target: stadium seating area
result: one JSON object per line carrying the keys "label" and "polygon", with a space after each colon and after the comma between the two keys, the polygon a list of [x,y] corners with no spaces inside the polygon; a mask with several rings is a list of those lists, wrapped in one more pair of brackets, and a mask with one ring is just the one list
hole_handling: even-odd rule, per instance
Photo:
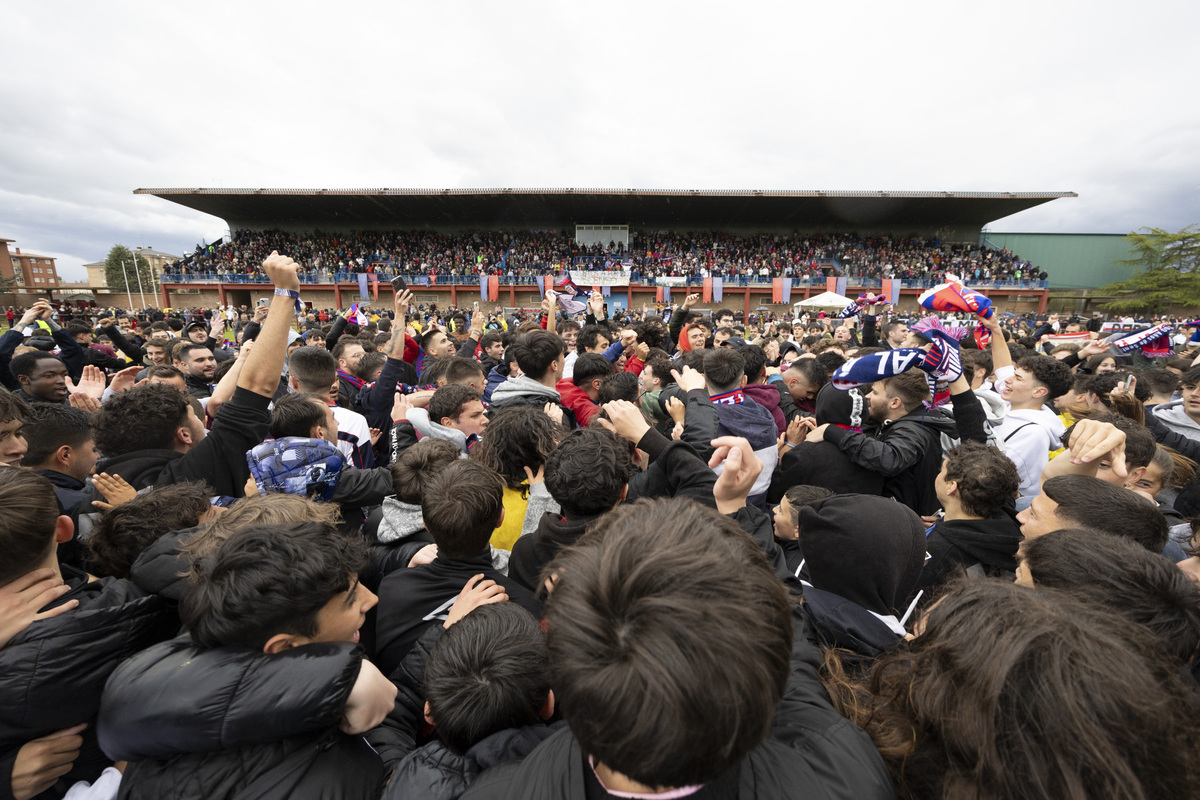
{"label": "stadium seating area", "polygon": [[898,278],[908,281],[938,281],[948,271],[974,281],[1002,283],[1044,281],[1047,273],[1009,253],[975,245],[950,244],[916,239],[810,234],[737,236],[718,233],[638,233],[629,247],[581,247],[565,232],[537,231],[446,234],[424,231],[363,231],[351,233],[295,233],[271,230],[237,232],[230,241],[199,248],[172,268],[182,281],[203,275],[225,280],[252,282],[263,259],[274,249],[301,262],[310,282],[324,282],[363,272],[429,276],[431,283],[474,278],[484,273],[511,278],[560,273],[566,269],[629,269],[635,280],[664,276],[698,278],[717,276],[751,283],[782,276],[803,280],[824,278],[823,268],[833,267],[837,274],[869,279]]}

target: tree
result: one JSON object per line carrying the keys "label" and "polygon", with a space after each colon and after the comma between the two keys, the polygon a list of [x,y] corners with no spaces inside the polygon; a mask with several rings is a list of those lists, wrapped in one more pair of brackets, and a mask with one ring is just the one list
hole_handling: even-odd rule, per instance
{"label": "tree", "polygon": [[1139,232],[1132,232],[1126,236],[1137,258],[1116,262],[1138,269],[1132,278],[1100,287],[1097,292],[1114,295],[1116,299],[1106,304],[1105,308],[1116,313],[1149,312],[1165,312],[1173,305],[1200,307],[1200,226],[1190,225],[1176,233],[1157,228],[1144,228]]}
{"label": "tree", "polygon": [[[127,293],[133,295],[139,293],[139,272],[141,283],[140,291],[152,297],[156,285],[152,267],[145,257],[130,250],[122,245],[117,244],[113,246],[105,260],[105,279],[110,290]],[[128,278],[128,288],[126,284],[126,274]]]}

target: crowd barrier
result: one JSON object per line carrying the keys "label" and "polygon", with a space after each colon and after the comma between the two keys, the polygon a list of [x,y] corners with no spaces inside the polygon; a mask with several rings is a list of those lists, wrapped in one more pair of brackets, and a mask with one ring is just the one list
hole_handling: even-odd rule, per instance
{"label": "crowd barrier", "polygon": [[[165,273],[161,275],[161,283],[211,283],[268,285],[272,282],[265,274],[251,273]],[[403,275],[410,288],[441,286],[478,286],[480,276],[463,274],[413,275]],[[976,289],[1015,289],[1036,290],[1049,288],[1049,282],[1038,280],[966,280],[966,285]],[[301,273],[300,278],[302,284],[324,284],[345,283],[357,285],[358,273],[340,273]],[[723,279],[725,287],[748,286],[772,286],[774,276],[730,276]],[[499,286],[537,286],[544,276],[531,274],[497,275]],[[848,276],[849,285],[856,289],[882,289],[882,280],[878,278],[860,278]],[[792,288],[826,287],[825,277],[791,277]],[[926,289],[936,285],[941,281],[934,279],[898,279],[903,289]],[[654,287],[654,277],[631,274],[631,284]],[[703,286],[704,277],[686,277],[686,286]],[[379,283],[387,283],[393,276],[389,274],[378,274]]]}

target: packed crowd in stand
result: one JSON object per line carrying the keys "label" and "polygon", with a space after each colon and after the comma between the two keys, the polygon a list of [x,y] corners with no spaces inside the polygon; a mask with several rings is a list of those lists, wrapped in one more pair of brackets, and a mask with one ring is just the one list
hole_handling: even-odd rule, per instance
{"label": "packed crowd in stand", "polygon": [[[648,798],[710,800],[737,798],[1200,798],[1200,535],[1200,334],[1195,323],[1102,335],[1099,319],[1005,317],[985,307],[902,317],[869,297],[835,315],[745,319],[724,308],[700,315],[695,294],[674,305],[613,314],[598,293],[572,314],[550,292],[538,313],[507,313],[499,307],[421,308],[403,290],[390,304],[303,312],[303,271],[376,251],[396,258],[445,263],[559,257],[556,237],[354,241],[265,234],[195,256],[193,269],[242,268],[254,258],[276,288],[269,304],[253,309],[73,313],[39,300],[0,334],[0,763],[0,798]],[[900,268],[929,267],[925,245],[792,241],[802,255],[852,262],[860,245]],[[289,244],[302,261],[270,252]],[[760,254],[771,241],[740,242]]]}
{"label": "packed crowd in stand", "polygon": [[913,238],[863,237],[852,235],[793,234],[785,236],[706,233],[633,233],[628,248],[623,244],[580,246],[569,233],[553,231],[481,232],[452,235],[426,231],[363,231],[351,233],[294,233],[277,230],[257,231],[241,230],[229,242],[199,247],[171,269],[177,273],[234,274],[259,273],[262,260],[272,251],[291,252],[304,273],[352,273],[374,270],[386,273],[477,275],[558,274],[571,267],[595,270],[625,269],[643,276],[698,276],[823,277],[833,267],[835,274],[869,278],[938,279],[947,272],[975,280],[1047,280],[1045,271],[1009,252],[976,245],[950,244]]}

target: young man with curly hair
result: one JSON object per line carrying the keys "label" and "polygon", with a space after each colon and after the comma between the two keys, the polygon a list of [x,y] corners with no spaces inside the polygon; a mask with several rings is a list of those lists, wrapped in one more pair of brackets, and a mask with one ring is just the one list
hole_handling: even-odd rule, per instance
{"label": "young man with curly hair", "polygon": [[249,474],[245,452],[267,439],[270,420],[268,406],[278,387],[295,300],[288,292],[299,293],[298,266],[289,258],[272,253],[262,266],[277,288],[266,319],[241,372],[232,398],[221,406],[208,433],[183,394],[171,386],[148,386],[135,387],[106,401],[93,419],[96,445],[105,458],[97,468],[123,478],[137,489],[189,480],[206,480],[216,495],[241,497]]}

